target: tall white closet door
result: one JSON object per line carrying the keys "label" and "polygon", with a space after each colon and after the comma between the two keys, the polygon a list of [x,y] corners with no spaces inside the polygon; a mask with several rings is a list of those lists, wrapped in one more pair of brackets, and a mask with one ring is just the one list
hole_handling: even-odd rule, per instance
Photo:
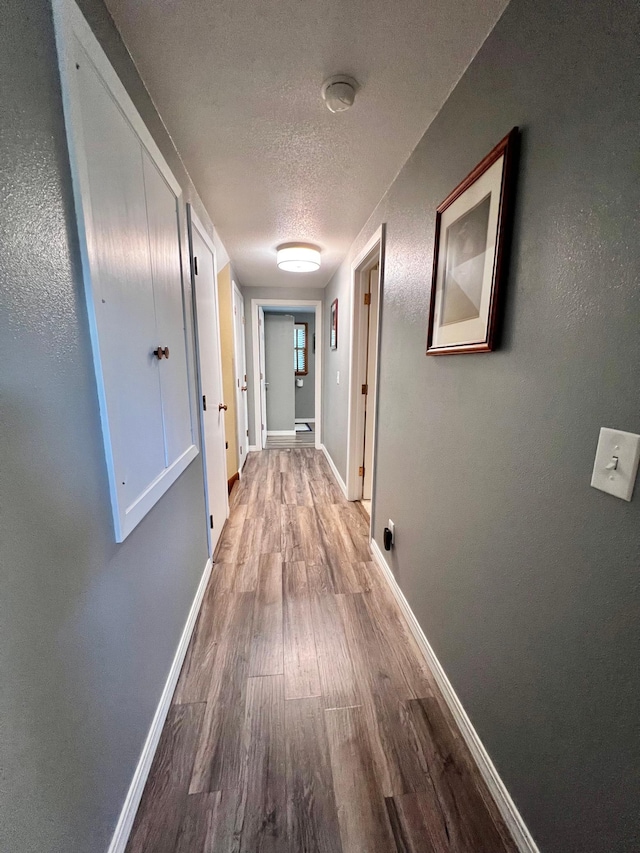
{"label": "tall white closet door", "polygon": [[85,179],[89,186],[91,205],[84,215],[92,219],[87,232],[89,254],[91,258],[95,319],[99,332],[101,368],[108,411],[108,421],[119,504],[126,508],[131,506],[165,467],[165,453],[160,389],[159,363],[153,353],[157,340],[144,187],[142,149],[138,139],[106,89],[86,55],[79,50],[76,77],[86,169]]}
{"label": "tall white closet door", "polygon": [[169,347],[169,358],[160,359],[159,364],[167,460],[165,465],[170,466],[193,444],[190,408],[181,276],[180,249],[176,197],[145,151],[143,157],[152,272],[154,289],[157,336],[157,345],[163,348]]}

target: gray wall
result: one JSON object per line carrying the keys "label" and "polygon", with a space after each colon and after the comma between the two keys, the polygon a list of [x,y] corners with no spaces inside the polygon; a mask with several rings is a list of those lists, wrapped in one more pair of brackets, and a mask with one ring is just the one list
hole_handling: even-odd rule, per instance
{"label": "gray wall", "polygon": [[[0,469],[0,850],[16,853],[83,853],[106,850],[137,763],[207,558],[201,461],[198,457],[122,545],[115,544],[81,272],[50,5],[46,0],[6,0],[0,34],[0,114],[0,185],[3,189],[0,224],[0,445],[3,454]],[[81,0],[82,7],[186,193],[186,199],[196,201],[194,191],[100,0]]]}
{"label": "gray wall", "polygon": [[255,405],[253,355],[253,319],[252,300],[279,299],[290,301],[292,309],[297,306],[300,300],[312,300],[323,301],[326,290],[303,287],[277,288],[245,286],[241,287],[245,302],[245,324],[248,388],[249,436],[249,441],[252,446],[256,445],[255,428]]}
{"label": "gray wall", "polygon": [[303,381],[303,387],[295,386],[295,419],[315,419],[315,354],[314,347],[315,321],[315,313],[305,313],[295,312],[295,323],[307,323],[307,331],[308,341],[307,354],[308,372],[306,376],[300,377]]}
{"label": "gray wall", "polygon": [[[572,2],[513,0],[366,226],[326,293],[327,331],[331,299],[340,298],[339,350],[326,354],[324,440],[341,473],[345,472],[347,383],[335,384],[336,369],[347,378],[349,263],[382,221],[388,223],[382,323],[374,530],[378,544],[387,518],[395,520],[397,544],[391,562],[401,586],[461,700],[540,847],[546,853],[618,853],[640,849],[640,666],[640,583],[640,485],[631,504],[589,488],[599,428],[606,425],[640,433],[640,243],[639,111],[638,106],[640,7],[635,0]],[[506,293],[504,331],[501,349],[494,354],[424,357],[436,206],[514,124],[523,128],[513,249]]]}
{"label": "gray wall", "polygon": [[295,402],[293,358],[294,338],[294,315],[265,314],[265,378],[268,385],[266,391],[267,431],[294,431],[295,423]]}

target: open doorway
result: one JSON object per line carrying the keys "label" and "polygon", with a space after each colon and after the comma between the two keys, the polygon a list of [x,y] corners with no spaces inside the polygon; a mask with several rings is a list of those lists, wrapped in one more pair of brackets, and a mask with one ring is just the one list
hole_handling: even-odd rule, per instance
{"label": "open doorway", "polygon": [[256,449],[283,447],[320,447],[321,433],[322,301],[313,300],[255,300],[251,301],[254,392],[254,406]]}
{"label": "open doorway", "polygon": [[375,440],[377,409],[378,363],[382,274],[383,268],[384,236],[384,226],[381,226],[352,264],[352,327],[350,361],[350,385],[348,423],[347,496],[349,500],[359,501],[371,518],[374,487],[375,465]]}

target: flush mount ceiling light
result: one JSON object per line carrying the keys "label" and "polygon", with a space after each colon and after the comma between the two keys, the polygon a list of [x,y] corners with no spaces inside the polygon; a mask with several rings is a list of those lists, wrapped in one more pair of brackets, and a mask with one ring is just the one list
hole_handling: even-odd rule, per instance
{"label": "flush mount ceiling light", "polygon": [[280,269],[293,272],[312,272],[320,268],[321,258],[320,250],[314,245],[299,243],[288,243],[282,245],[277,248],[277,264]]}
{"label": "flush mount ceiling light", "polygon": [[322,97],[325,102],[327,107],[331,112],[336,113],[346,111],[353,105],[358,87],[357,81],[353,78],[344,74],[340,74],[329,78],[323,83],[321,91]]}

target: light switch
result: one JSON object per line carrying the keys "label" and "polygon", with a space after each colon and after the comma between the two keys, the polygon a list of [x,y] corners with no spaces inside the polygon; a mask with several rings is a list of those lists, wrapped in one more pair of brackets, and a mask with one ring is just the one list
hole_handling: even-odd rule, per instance
{"label": "light switch", "polygon": [[608,428],[601,428],[591,482],[592,486],[627,501],[631,500],[637,473],[640,456],[640,435]]}

